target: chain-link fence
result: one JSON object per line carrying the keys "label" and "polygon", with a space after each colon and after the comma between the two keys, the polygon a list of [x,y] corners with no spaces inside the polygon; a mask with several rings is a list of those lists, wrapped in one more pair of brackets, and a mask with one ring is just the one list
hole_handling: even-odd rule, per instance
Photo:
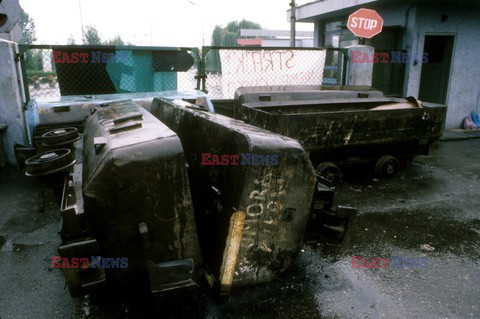
{"label": "chain-link fence", "polygon": [[232,99],[237,88],[243,86],[276,85],[311,85],[330,84],[335,85],[344,84],[344,74],[346,62],[345,52],[341,49],[240,47],[203,47],[200,52],[195,48],[122,47],[108,46],[52,46],[33,45],[21,47],[24,76],[27,98],[39,100],[50,100],[69,95],[85,95],[151,92],[175,90],[188,91],[196,89],[206,91],[211,99]]}
{"label": "chain-link fence", "polygon": [[109,46],[22,46],[24,53],[22,57],[23,63],[25,87],[30,98],[40,100],[44,99],[49,100],[67,95],[84,95],[151,92],[175,90],[194,90],[200,87],[200,83],[197,79],[199,60],[198,49],[182,48],[117,47]]}
{"label": "chain-link fence", "polygon": [[344,78],[345,56],[344,51],[337,49],[304,48],[258,47],[203,47],[202,54],[203,67],[202,72],[206,77],[203,88],[212,99],[232,99],[236,89],[242,86],[298,85],[314,85],[329,84],[334,85],[343,84]]}

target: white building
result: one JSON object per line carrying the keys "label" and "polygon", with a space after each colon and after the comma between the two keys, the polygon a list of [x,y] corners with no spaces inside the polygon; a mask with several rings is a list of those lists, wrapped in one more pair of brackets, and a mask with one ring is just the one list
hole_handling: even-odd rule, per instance
{"label": "white building", "polygon": [[[275,30],[253,29],[241,29],[240,34],[241,38],[237,40],[237,43],[242,46],[251,46],[274,47],[286,47],[290,46],[290,31],[286,30]],[[296,36],[295,47],[313,47],[314,45],[313,39],[314,33],[310,31],[296,31]]]}
{"label": "white building", "polygon": [[382,33],[367,41],[366,44],[374,46],[376,50],[405,50],[409,53],[421,56],[424,52],[428,54],[428,62],[422,64],[418,59],[414,59],[400,68],[396,65],[389,65],[387,70],[374,69],[373,86],[383,90],[396,89],[398,95],[417,97],[421,100],[448,105],[447,128],[460,127],[463,118],[472,111],[479,111],[480,103],[480,66],[478,54],[480,47],[480,1],[474,0],[319,0],[297,7],[296,12],[297,22],[314,22],[314,45],[320,47],[344,47],[358,42],[358,40],[346,27],[348,16],[360,8],[367,8],[376,10],[384,20],[384,28]]}

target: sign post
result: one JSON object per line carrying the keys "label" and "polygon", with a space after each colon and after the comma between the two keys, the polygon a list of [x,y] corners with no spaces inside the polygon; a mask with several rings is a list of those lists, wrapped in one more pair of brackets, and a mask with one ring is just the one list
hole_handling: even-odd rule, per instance
{"label": "sign post", "polygon": [[364,63],[354,63],[352,58],[354,54],[363,56],[372,57],[374,53],[374,48],[371,46],[366,46],[364,42],[366,38],[371,38],[380,33],[383,27],[383,20],[375,10],[361,8],[349,16],[347,26],[352,33],[359,38],[359,43],[360,44],[348,47],[349,62],[347,66],[347,72],[346,81],[347,85],[362,85],[371,86],[373,77],[373,61]]}
{"label": "sign post", "polygon": [[347,26],[352,33],[356,36],[362,38],[371,38],[381,32],[383,27],[383,20],[380,16],[375,10],[361,8],[349,16]]}

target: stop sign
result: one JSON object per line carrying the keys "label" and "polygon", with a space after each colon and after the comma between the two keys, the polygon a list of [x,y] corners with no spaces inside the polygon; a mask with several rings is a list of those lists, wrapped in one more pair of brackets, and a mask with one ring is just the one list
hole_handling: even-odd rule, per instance
{"label": "stop sign", "polygon": [[371,38],[381,32],[383,27],[383,20],[380,16],[375,10],[367,9],[360,9],[355,12],[349,16],[347,27],[358,37]]}

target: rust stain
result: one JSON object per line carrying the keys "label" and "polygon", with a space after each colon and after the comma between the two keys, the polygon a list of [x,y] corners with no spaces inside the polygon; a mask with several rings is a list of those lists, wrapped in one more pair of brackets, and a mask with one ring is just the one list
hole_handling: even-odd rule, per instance
{"label": "rust stain", "polygon": [[221,294],[229,294],[232,284],[235,270],[237,262],[237,259],[243,234],[244,223],[246,214],[242,211],[238,211],[232,214],[230,221],[230,227],[227,240],[227,243],[222,264],[220,271],[220,290]]}

